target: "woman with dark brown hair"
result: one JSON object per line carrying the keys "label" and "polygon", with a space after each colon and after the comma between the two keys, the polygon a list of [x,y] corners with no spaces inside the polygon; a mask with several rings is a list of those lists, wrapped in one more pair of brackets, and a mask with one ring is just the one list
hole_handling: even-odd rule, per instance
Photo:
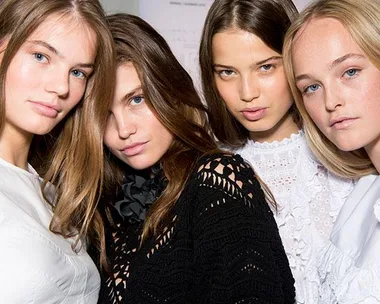
{"label": "woman with dark brown hair", "polygon": [[204,95],[210,112],[210,122],[214,133],[222,146],[240,155],[250,163],[272,192],[277,203],[275,217],[294,278],[298,303],[314,304],[318,302],[320,284],[317,272],[317,264],[319,253],[323,247],[327,245],[330,232],[341,207],[352,188],[352,181],[338,178],[319,163],[308,146],[299,115],[285,75],[282,56],[283,45],[285,34],[292,21],[298,14],[295,6],[291,0],[218,0],[213,3],[206,18],[200,48],[200,62]]}
{"label": "woman with dark brown hair", "polygon": [[116,88],[104,137],[105,144],[109,150],[108,193],[112,193],[121,188],[120,196],[113,200],[108,196],[106,209],[109,222],[107,226],[108,271],[104,269],[100,303],[294,303],[294,283],[273,216],[260,185],[252,169],[238,156],[219,150],[209,132],[206,111],[193,85],[191,78],[175,58],[165,40],[147,23],[135,16],[119,14],[109,17],[110,27],[116,44],[117,60]]}

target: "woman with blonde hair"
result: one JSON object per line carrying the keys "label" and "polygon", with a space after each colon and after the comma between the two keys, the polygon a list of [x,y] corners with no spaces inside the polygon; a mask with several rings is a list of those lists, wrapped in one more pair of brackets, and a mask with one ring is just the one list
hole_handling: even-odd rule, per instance
{"label": "woman with blonde hair", "polygon": [[296,7],[291,0],[218,0],[213,3],[206,18],[200,48],[200,61],[203,89],[210,114],[210,121],[215,135],[223,146],[239,154],[250,163],[272,192],[277,202],[277,207],[274,214],[295,281],[297,303],[316,303],[319,297],[319,285],[317,266],[319,253],[323,247],[327,245],[330,232],[341,207],[354,186],[351,180],[338,178],[321,165],[308,147],[300,117],[289,88],[284,69],[282,56],[285,33],[298,14]]}
{"label": "woman with blonde hair", "polygon": [[139,17],[123,14],[109,16],[110,27],[115,41],[117,57],[116,88],[104,137],[104,141],[110,153],[108,159],[111,164],[117,165],[116,170],[106,171],[111,174],[108,194],[120,193],[118,197],[107,196],[106,208],[111,219],[106,226],[109,270],[102,273],[103,282],[99,303],[115,304],[121,303],[294,303],[294,283],[274,219],[257,178],[249,165],[239,156],[219,150],[209,131],[205,109],[188,74],[174,56],[165,40],[148,24]]}
{"label": "woman with blonde hair", "polygon": [[284,50],[285,66],[292,91],[301,114],[305,122],[305,131],[311,148],[325,166],[342,177],[361,178],[344,204],[330,235],[330,244],[322,254],[319,263],[319,275],[322,283],[321,290],[321,303],[380,303],[380,264],[378,256],[380,249],[380,161],[380,129],[378,121],[380,113],[380,44],[379,40],[380,28],[380,0],[319,0],[307,7],[292,25],[286,37]]}
{"label": "woman with blonde hair", "polygon": [[[95,265],[86,252],[86,245],[89,241],[96,243],[103,239],[102,221],[96,209],[102,184],[103,167],[102,134],[107,119],[108,101],[113,97],[114,61],[113,43],[101,5],[97,0],[3,0],[0,5],[0,155],[0,260],[0,293],[2,303],[97,303],[100,279]],[[30,163],[31,159],[39,161],[38,155],[43,157],[45,170],[42,179]],[[41,151],[44,141],[37,141],[46,134],[47,151]]]}

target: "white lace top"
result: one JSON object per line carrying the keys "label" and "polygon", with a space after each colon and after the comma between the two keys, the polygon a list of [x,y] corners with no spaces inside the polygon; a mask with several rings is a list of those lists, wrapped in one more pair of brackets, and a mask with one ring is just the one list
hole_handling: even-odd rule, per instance
{"label": "white lace top", "polygon": [[380,303],[380,260],[379,256],[380,250],[380,176],[370,175],[360,179],[345,203],[341,210],[331,233],[329,245],[322,250],[319,263],[319,272],[321,283],[321,299],[319,303],[328,304],[373,304]]}
{"label": "white lace top", "polygon": [[270,143],[258,143],[250,140],[244,147],[233,151],[240,154],[250,163],[272,192],[276,200],[278,208],[274,213],[293,275],[295,280],[297,303],[306,303],[313,304],[318,302],[319,294],[318,290],[320,285],[317,269],[317,259],[321,250],[327,243],[333,225],[342,205],[353,187],[353,182],[339,178],[328,172],[315,158],[307,146],[306,140],[302,130],[297,134],[292,134],[290,138]]}

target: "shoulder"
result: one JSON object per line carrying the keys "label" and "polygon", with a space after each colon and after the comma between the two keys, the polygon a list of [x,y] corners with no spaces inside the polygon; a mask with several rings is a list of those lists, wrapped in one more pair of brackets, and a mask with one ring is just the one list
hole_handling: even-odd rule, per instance
{"label": "shoulder", "polygon": [[224,200],[243,201],[250,206],[253,199],[265,200],[261,187],[252,168],[240,155],[224,153],[216,153],[203,156],[200,158],[188,183],[188,191],[197,197],[195,200],[205,201],[210,199],[215,200]]}

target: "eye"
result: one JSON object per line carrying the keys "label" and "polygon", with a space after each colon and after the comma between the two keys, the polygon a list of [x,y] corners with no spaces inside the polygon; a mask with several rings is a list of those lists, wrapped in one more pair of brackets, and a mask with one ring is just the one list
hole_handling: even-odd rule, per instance
{"label": "eye", "polygon": [[34,58],[38,61],[40,62],[44,62],[47,61],[47,57],[43,54],[39,53],[33,53]]}
{"label": "eye", "polygon": [[222,77],[227,77],[232,76],[235,72],[232,70],[224,69],[226,70],[221,70],[217,71],[217,74]]}
{"label": "eye", "polygon": [[135,96],[131,98],[131,105],[137,105],[141,104],[144,100],[144,97],[142,96]]}
{"label": "eye", "polygon": [[260,70],[265,71],[263,72],[267,72],[273,69],[274,67],[274,65],[272,64],[267,64],[260,66]]}
{"label": "eye", "polygon": [[72,70],[71,73],[74,77],[82,79],[86,79],[87,77],[87,76],[83,71],[77,70]]}
{"label": "eye", "polygon": [[311,94],[317,91],[320,87],[321,86],[317,84],[313,84],[308,86],[303,90],[303,94]]}
{"label": "eye", "polygon": [[346,74],[349,78],[353,77],[358,74],[359,70],[354,68],[347,70],[346,72],[345,70],[344,76],[346,76]]}

